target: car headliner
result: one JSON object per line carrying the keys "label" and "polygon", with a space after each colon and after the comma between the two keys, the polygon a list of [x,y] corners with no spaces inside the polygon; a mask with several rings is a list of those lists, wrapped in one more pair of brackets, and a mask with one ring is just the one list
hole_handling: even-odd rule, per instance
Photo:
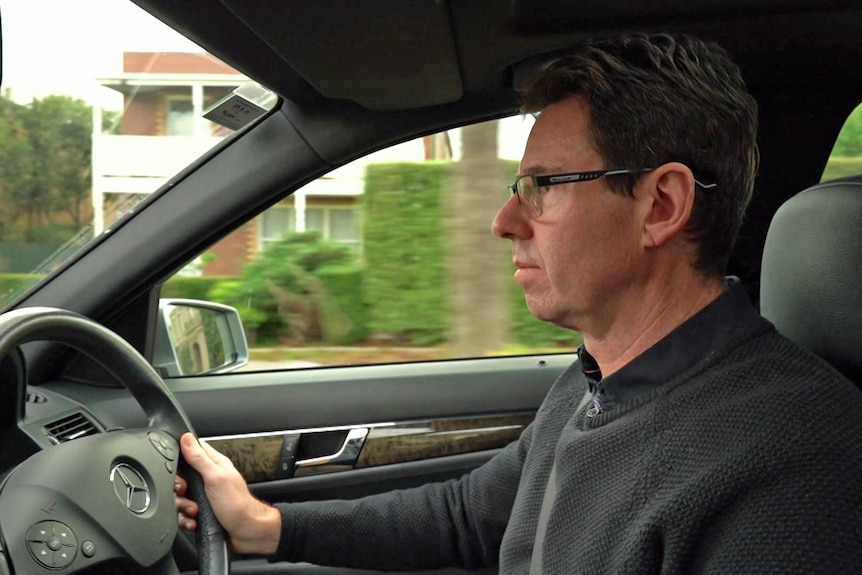
{"label": "car headliner", "polygon": [[[413,117],[402,137],[414,136],[423,116],[427,116],[426,131],[462,121],[510,113],[517,108],[516,88],[530,77],[540,63],[583,38],[629,30],[682,31],[720,42],[740,65],[761,110],[761,171],[754,199],[731,270],[756,285],[762,242],[770,216],[784,199],[818,181],[841,125],[862,95],[858,62],[862,61],[862,44],[857,33],[862,26],[862,3],[813,0],[770,0],[753,3],[743,0],[672,0],[644,3],[621,0],[453,0],[389,0],[350,4],[339,0],[275,3],[268,0],[186,0],[134,0],[140,5],[247,75],[279,92],[293,108],[311,115],[325,109],[335,114],[403,117],[405,110]],[[320,156],[336,166],[363,151],[344,149],[331,133],[314,133],[315,123],[292,122]]]}
{"label": "car headliner", "polygon": [[167,21],[224,60],[292,100],[349,99],[366,108],[382,110],[414,109],[456,102],[466,95],[511,95],[513,74],[522,62],[540,54],[562,50],[583,38],[626,30],[682,30],[721,42],[741,65],[752,88],[806,84],[815,79],[839,83],[851,81],[862,47],[857,40],[860,11],[846,8],[851,2],[775,0],[757,2],[705,0],[667,0],[663,2],[516,0],[386,0],[356,4],[333,0],[304,3],[238,0],[173,2],[162,0],[136,0],[139,4]]}

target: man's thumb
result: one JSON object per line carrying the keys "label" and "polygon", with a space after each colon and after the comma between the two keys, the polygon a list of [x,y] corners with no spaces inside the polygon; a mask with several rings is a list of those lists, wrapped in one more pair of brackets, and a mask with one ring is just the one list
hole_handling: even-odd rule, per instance
{"label": "man's thumb", "polygon": [[183,456],[190,466],[203,476],[214,464],[206,454],[198,442],[197,438],[192,433],[185,433],[181,438],[180,443]]}

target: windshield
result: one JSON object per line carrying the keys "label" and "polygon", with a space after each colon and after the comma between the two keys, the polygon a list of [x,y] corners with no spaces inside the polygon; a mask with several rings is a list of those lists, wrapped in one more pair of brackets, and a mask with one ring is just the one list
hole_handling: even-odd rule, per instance
{"label": "windshield", "polygon": [[8,305],[77,254],[176,174],[233,131],[236,126],[225,126],[203,117],[241,87],[247,94],[250,80],[131,3],[114,0],[5,0],[1,2],[3,47],[2,92],[0,96],[0,200],[0,309]]}

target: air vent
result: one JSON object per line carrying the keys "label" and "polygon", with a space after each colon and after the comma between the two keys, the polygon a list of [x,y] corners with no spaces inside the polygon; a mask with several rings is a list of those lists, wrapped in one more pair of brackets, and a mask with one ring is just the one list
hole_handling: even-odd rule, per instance
{"label": "air vent", "polygon": [[99,431],[95,425],[85,416],[81,413],[76,413],[45,425],[45,428],[49,435],[49,440],[53,443],[58,444],[82,437],[97,434]]}

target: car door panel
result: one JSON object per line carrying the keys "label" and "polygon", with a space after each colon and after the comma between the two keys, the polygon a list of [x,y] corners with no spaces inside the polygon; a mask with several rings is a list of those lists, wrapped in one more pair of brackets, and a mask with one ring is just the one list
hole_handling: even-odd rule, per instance
{"label": "car door panel", "polygon": [[534,419],[531,411],[497,416],[463,417],[400,423],[377,423],[341,428],[328,428],[237,436],[206,438],[210,445],[229,457],[248,482],[252,483],[297,477],[308,477],[331,473],[396,464],[500,448],[517,439],[522,431]]}
{"label": "car door panel", "polygon": [[[470,417],[536,411],[555,378],[577,358],[575,354],[544,355],[466,360],[252,372],[168,379],[167,383],[190,418],[200,437],[217,437],[365,425],[374,423],[413,422],[459,417]],[[142,410],[124,389],[92,385],[75,380],[62,378],[38,388],[57,393],[87,408],[107,429],[146,424]]]}
{"label": "car door panel", "polygon": [[[248,479],[253,493],[267,501],[308,501],[326,499],[347,499],[459,477],[487,461],[501,448],[516,439],[531,420],[555,378],[575,360],[575,354],[549,355],[313,369],[248,372],[169,379],[168,383],[189,416],[199,435],[227,454]],[[105,429],[146,425],[142,411],[123,389],[99,387],[66,380],[42,386],[43,393],[60,395],[75,404],[87,407],[87,413]],[[274,565],[251,558],[237,558],[235,573],[350,573],[303,565]]]}

